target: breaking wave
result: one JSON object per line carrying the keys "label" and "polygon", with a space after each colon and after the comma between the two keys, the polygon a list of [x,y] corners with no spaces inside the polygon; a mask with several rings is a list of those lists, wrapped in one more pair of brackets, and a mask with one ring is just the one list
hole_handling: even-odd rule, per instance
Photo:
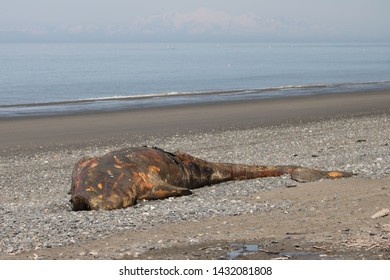
{"label": "breaking wave", "polygon": [[166,92],[147,94],[138,94],[123,96],[113,96],[68,100],[29,103],[7,104],[0,104],[0,117],[8,117],[34,115],[51,115],[77,112],[82,111],[114,110],[121,108],[126,108],[149,107],[161,105],[169,105],[189,103],[233,100],[244,99],[250,99],[273,98],[286,96],[309,95],[322,93],[343,92],[365,90],[390,89],[390,80],[386,81],[375,81],[363,82],[345,83],[294,85],[286,85],[263,88],[254,88],[200,91],[180,91]]}

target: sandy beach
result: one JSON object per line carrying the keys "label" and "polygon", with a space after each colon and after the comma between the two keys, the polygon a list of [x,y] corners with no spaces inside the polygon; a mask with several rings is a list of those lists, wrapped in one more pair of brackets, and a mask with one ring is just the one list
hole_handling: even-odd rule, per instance
{"label": "sandy beach", "polygon": [[[390,259],[390,218],[389,214],[371,218],[375,214],[390,207],[390,91],[372,91],[286,98],[186,105],[64,116],[9,119],[0,119],[0,186],[2,193],[0,200],[0,259]],[[100,155],[117,148],[142,145],[157,146],[169,151],[183,151],[210,161],[273,165],[292,164],[327,170],[339,169],[356,173],[351,179],[325,180],[304,184],[293,181],[288,177],[260,179],[225,183],[196,190],[192,196],[156,201],[142,202],[131,208],[111,211],[71,211],[69,200],[70,176],[75,162],[84,155]]]}

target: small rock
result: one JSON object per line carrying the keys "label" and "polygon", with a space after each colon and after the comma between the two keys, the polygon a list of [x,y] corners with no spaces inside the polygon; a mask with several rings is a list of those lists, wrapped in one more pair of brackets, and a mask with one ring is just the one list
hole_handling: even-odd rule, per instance
{"label": "small rock", "polygon": [[292,188],[297,187],[297,184],[292,184],[285,186],[288,188]]}
{"label": "small rock", "polygon": [[92,250],[92,252],[91,250],[89,254],[95,257],[99,255],[97,254],[99,254],[97,250]]}
{"label": "small rock", "polygon": [[8,249],[7,247],[6,253],[10,254],[14,252],[14,248],[13,247],[9,247]]}
{"label": "small rock", "polygon": [[81,251],[79,254],[79,256],[86,256],[87,255],[87,251]]}
{"label": "small rock", "polygon": [[390,210],[387,208],[383,208],[383,209],[379,211],[370,217],[373,219],[377,219],[378,218],[387,216],[390,212]]}
{"label": "small rock", "polygon": [[384,231],[389,232],[390,232],[390,224],[385,224],[382,226]]}

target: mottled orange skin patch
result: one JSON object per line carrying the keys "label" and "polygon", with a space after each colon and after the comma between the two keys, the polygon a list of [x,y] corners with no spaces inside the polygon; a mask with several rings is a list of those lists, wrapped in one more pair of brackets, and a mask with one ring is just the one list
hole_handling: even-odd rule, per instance
{"label": "mottled orange skin patch", "polygon": [[91,191],[96,192],[96,191],[92,186],[88,186],[87,188],[86,186],[86,191]]}
{"label": "mottled orange skin patch", "polygon": [[143,191],[147,191],[145,190],[150,189],[153,187],[153,184],[150,180],[147,174],[143,172],[133,172],[133,181],[135,181],[135,184],[139,186]]}
{"label": "mottled orange skin patch", "polygon": [[327,175],[330,177],[335,177],[333,178],[338,177],[342,177],[344,174],[342,172],[336,171],[331,171],[330,173],[329,171]]}
{"label": "mottled orange skin patch", "polygon": [[[134,166],[137,164],[131,163],[127,163],[121,160],[116,156],[114,156],[115,164],[114,166],[118,168],[124,168]],[[129,158],[128,156],[127,158]]]}
{"label": "mottled orange skin patch", "polygon": [[149,166],[148,170],[149,168],[149,171],[156,173],[159,173],[160,172],[160,168],[156,166]]}

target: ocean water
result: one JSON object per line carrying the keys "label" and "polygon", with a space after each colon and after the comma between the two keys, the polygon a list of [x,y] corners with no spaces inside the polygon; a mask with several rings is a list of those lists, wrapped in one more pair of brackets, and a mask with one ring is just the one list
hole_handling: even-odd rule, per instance
{"label": "ocean water", "polygon": [[166,44],[153,43],[149,44],[94,44],[0,44],[0,118],[24,116],[66,114],[70,113],[156,106],[176,104],[244,99],[272,98],[291,95],[303,95],[363,90],[390,89],[390,44],[258,44],[232,43],[214,44],[188,43]]}

